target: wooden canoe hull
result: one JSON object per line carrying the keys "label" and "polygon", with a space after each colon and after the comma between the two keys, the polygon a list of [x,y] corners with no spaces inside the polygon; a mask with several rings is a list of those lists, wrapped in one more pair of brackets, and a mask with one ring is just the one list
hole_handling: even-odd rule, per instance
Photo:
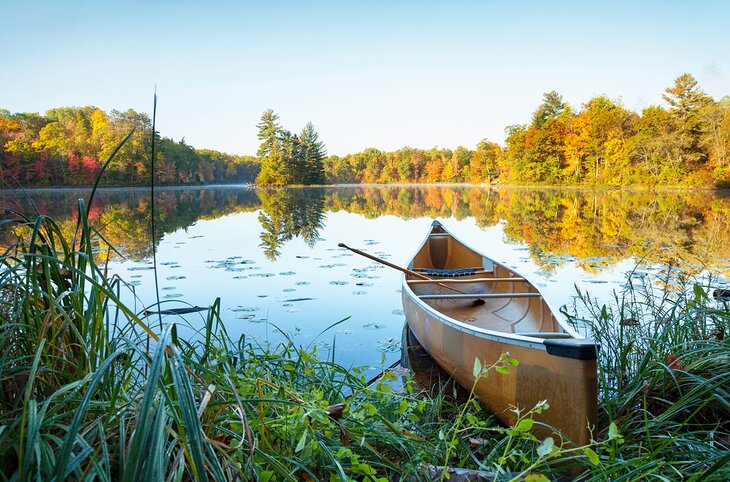
{"label": "wooden canoe hull", "polygon": [[[405,276],[403,284],[403,303],[406,319],[414,335],[440,366],[465,388],[470,389],[474,382],[473,370],[475,359],[479,358],[483,367],[492,366],[505,352],[519,361],[519,366],[510,366],[510,374],[489,373],[488,378],[479,380],[475,388],[475,394],[484,405],[506,424],[511,425],[516,422],[516,415],[512,408],[517,407],[523,413],[545,399],[551,408],[533,416],[535,421],[553,428],[536,429],[539,436],[548,436],[555,431],[579,446],[590,442],[590,429],[595,425],[597,409],[597,383],[595,347],[589,340],[576,339],[574,331],[566,332],[542,298],[520,298],[513,300],[489,299],[479,307],[464,299],[424,300],[418,296],[434,292],[434,284],[414,285],[410,276]],[[473,287],[469,288],[481,292],[488,290],[505,295],[510,290],[520,293],[537,291],[531,283],[510,282]],[[545,339],[562,330],[563,340],[553,342],[539,337],[522,335],[515,329],[523,325],[532,330],[545,332]],[[501,265],[492,270],[493,276],[518,276]],[[450,316],[464,317],[472,310],[477,325]],[[478,326],[479,322],[476,318],[482,319],[483,325],[501,327],[504,332]],[[456,240],[446,256],[446,260],[459,249]],[[423,246],[414,259],[423,264]],[[511,325],[502,319],[513,315],[516,322]],[[483,321],[489,315],[500,319]],[[498,308],[489,304],[499,303]],[[578,346],[576,352],[570,346]],[[448,267],[455,267],[452,261]],[[447,291],[440,287],[439,292]]]}

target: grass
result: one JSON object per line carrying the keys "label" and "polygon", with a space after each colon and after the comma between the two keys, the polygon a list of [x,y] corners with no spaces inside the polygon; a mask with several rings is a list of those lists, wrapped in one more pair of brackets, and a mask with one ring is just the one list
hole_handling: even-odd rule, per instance
{"label": "grass", "polygon": [[[106,246],[100,234],[88,224],[85,202],[79,201],[79,223],[72,239],[67,239],[51,218],[8,213],[2,225],[16,233],[16,240],[0,258],[0,480],[124,480],[417,480],[424,477],[424,467],[450,465],[495,472],[504,481],[522,474],[538,481],[561,474],[582,474],[584,480],[726,480],[730,478],[730,314],[707,296],[711,289],[689,282],[658,294],[647,279],[636,278],[632,286],[608,307],[579,292],[572,321],[585,324],[602,347],[599,360],[600,418],[591,446],[572,447],[533,436],[532,414],[550,404],[525,408],[514,427],[502,427],[471,398],[459,404],[445,391],[420,391],[408,378],[399,389],[390,371],[372,386],[360,370],[338,366],[333,355],[299,347],[293,339],[272,348],[228,337],[219,315],[218,300],[206,316],[192,322],[169,317],[153,329],[142,316],[120,302],[125,281],[106,274],[100,251]],[[475,376],[503,376],[513,363],[508,358],[498,367],[475,367]],[[186,339],[177,332],[198,330]]]}

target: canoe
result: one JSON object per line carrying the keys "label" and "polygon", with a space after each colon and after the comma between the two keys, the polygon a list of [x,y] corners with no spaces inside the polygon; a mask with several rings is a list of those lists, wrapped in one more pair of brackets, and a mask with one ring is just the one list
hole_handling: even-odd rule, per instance
{"label": "canoe", "polygon": [[404,274],[402,289],[403,305],[408,325],[419,342],[441,367],[465,388],[470,389],[474,383],[475,358],[479,358],[483,367],[492,366],[505,353],[519,361],[518,366],[511,366],[508,374],[491,373],[477,382],[475,392],[476,397],[505,424],[512,425],[516,423],[515,407],[524,413],[546,399],[550,408],[534,416],[538,435],[557,435],[580,446],[590,441],[590,431],[596,424],[597,401],[596,344],[584,338],[544,299],[535,285],[513,270],[470,248],[448,232],[440,222],[434,221],[424,241],[408,265],[408,269],[419,274]]}

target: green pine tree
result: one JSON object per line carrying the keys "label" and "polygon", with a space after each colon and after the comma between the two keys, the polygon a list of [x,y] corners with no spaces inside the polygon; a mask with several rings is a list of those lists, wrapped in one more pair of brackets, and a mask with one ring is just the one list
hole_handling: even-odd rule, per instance
{"label": "green pine tree", "polygon": [[302,180],[304,184],[323,184],[325,181],[325,175],[323,162],[326,155],[326,151],[323,142],[320,141],[312,123],[310,121],[303,129],[299,138],[303,159],[302,166],[304,170]]}

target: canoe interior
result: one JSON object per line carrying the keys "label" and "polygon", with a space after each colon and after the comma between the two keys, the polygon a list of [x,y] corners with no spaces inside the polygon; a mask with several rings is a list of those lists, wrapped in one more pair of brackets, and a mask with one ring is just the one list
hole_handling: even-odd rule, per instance
{"label": "canoe interior", "polygon": [[[522,278],[519,274],[471,249],[449,234],[438,222],[434,222],[431,232],[408,266],[411,271],[427,270],[427,279],[413,274],[406,275],[402,298],[407,321],[416,339],[443,369],[464,387],[473,387],[475,395],[505,424],[511,425],[516,422],[514,407],[527,411],[543,400],[549,401],[550,409],[534,415],[536,436],[560,435],[580,446],[590,441],[591,429],[596,423],[597,404],[596,347],[593,342],[581,338],[570,328],[562,325],[535,286]],[[479,379],[475,385],[473,373],[475,359],[479,359],[483,367],[494,366],[505,352],[520,362],[506,375]]]}
{"label": "canoe interior", "polygon": [[[556,334],[565,332],[542,296],[528,297],[513,297],[505,296],[514,293],[539,293],[536,287],[508,268],[476,252],[445,232],[440,225],[435,225],[426,241],[414,257],[409,267],[412,271],[439,270],[442,276],[429,274],[430,278],[441,283],[422,282],[412,275],[405,276],[416,296],[429,295],[457,295],[445,286],[450,286],[463,293],[491,295],[482,297],[431,299],[424,301],[436,310],[453,319],[478,328],[508,333],[521,333],[530,334],[539,332]],[[463,275],[463,268],[476,268],[475,273]],[[475,302],[478,298],[484,302]]]}

